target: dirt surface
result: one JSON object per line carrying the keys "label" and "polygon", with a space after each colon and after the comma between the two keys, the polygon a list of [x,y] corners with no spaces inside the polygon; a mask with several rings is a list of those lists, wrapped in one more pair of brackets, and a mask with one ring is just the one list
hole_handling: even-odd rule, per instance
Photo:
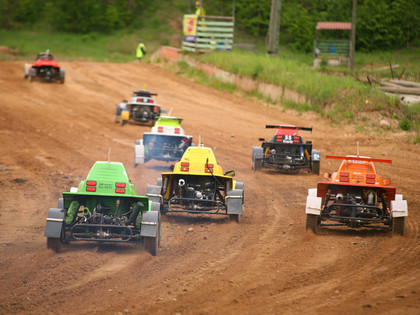
{"label": "dirt surface", "polygon": [[[298,115],[267,107],[257,102],[196,84],[152,65],[75,62],[61,63],[66,72],[66,84],[31,83],[23,79],[24,62],[0,62],[0,314],[262,314],[271,313],[420,314],[419,174],[420,146],[410,145],[403,134],[366,135],[353,133],[351,128],[334,129],[324,120],[312,114]],[[230,222],[225,216],[168,215],[163,218],[161,247],[158,257],[153,257],[140,246],[71,243],[59,253],[47,250],[44,231],[48,209],[56,206],[58,198],[85,177],[95,160],[106,160],[111,147],[111,160],[123,162],[140,194],[144,194],[148,183],[153,185],[162,171],[168,171],[169,164],[151,161],[144,166],[133,167],[134,143],[150,126],[114,124],[115,104],[130,97],[133,90],[142,88],[144,83],[151,91],[159,93],[158,102],[175,115],[183,117],[186,132],[213,149],[225,171],[235,169],[237,180],[245,182],[245,208],[241,223]],[[302,132],[304,139],[313,141],[315,149],[322,149],[321,173],[336,170],[339,160],[325,160],[325,154],[355,154],[358,140],[361,154],[378,158],[392,159],[393,164],[376,164],[378,172],[388,178],[408,202],[409,210],[405,236],[391,236],[389,231],[324,227],[318,236],[305,231],[305,203],[308,188],[314,188],[322,177],[305,173],[290,175],[267,171],[258,174],[251,171],[251,146],[259,144],[258,137],[269,137],[273,131],[264,128],[265,124],[313,125],[313,133]]]}

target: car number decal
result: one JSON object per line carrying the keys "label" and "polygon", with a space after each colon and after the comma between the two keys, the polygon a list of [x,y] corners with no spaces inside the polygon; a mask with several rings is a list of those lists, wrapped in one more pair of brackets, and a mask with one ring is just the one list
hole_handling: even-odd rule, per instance
{"label": "car number decal", "polygon": [[292,135],[284,135],[283,138],[283,142],[286,143],[293,143],[293,139]]}

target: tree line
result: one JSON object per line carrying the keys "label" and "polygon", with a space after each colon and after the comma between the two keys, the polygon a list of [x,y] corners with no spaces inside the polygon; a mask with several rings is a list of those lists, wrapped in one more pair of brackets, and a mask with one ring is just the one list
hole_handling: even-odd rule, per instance
{"label": "tree line", "polygon": [[[0,0],[0,27],[8,29],[28,28],[34,25],[40,25],[55,31],[78,33],[102,32],[107,33],[117,29],[132,28],[141,28],[145,18],[154,14],[157,10],[170,4],[174,4],[179,8],[194,8],[194,0],[80,0],[76,1],[60,0]],[[406,0],[357,0],[357,20],[356,49],[367,51],[385,49],[393,49],[416,45],[420,45],[420,1]],[[282,0],[280,36],[281,43],[287,44],[298,50],[309,51],[313,50],[313,42],[315,35],[315,26],[318,21],[330,21],[351,22],[352,10],[352,0]],[[267,34],[270,16],[271,0],[201,0],[208,15],[232,15],[234,4],[235,22],[237,27],[254,36],[263,37]],[[318,34],[323,38],[335,37],[340,36],[346,38],[348,35],[342,31],[329,31]],[[179,12],[179,20],[184,12]]]}
{"label": "tree line", "polygon": [[35,25],[39,27],[47,28],[53,31],[59,31],[84,34],[92,32],[100,32],[107,33],[113,30],[122,29],[128,27],[137,28],[142,27],[142,21],[141,17],[156,10],[156,1],[150,0],[79,0],[75,1],[65,0],[0,0],[0,27],[8,29],[16,29],[27,28]]}
{"label": "tree line", "polygon": [[[420,1],[406,0],[357,0],[356,45],[356,49],[367,51],[385,49],[393,49],[415,45],[420,46]],[[281,15],[280,41],[300,50],[309,51],[313,50],[313,43],[315,35],[315,26],[318,21],[351,22],[352,16],[352,0],[282,0]],[[249,32],[257,36],[266,36],[268,28],[271,4],[271,0],[258,1],[250,0],[236,0],[236,21]],[[338,36],[348,38],[348,33],[337,31],[325,31],[318,36],[325,39]]]}

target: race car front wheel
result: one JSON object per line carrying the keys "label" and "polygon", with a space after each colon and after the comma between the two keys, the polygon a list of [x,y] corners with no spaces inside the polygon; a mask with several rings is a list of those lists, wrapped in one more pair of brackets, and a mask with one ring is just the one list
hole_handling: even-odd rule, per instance
{"label": "race car front wheel", "polygon": [[310,214],[306,214],[306,230],[310,230],[315,234],[317,234],[317,232],[319,224],[319,215]]}

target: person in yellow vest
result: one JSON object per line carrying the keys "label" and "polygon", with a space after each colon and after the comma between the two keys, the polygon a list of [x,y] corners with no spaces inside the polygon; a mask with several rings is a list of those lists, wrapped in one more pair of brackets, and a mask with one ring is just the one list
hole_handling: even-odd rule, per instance
{"label": "person in yellow vest", "polygon": [[[202,22],[205,21],[204,15],[205,16],[206,14],[204,8],[202,7],[201,2],[202,1],[198,0],[196,2],[196,9],[195,14],[197,17],[197,22],[198,22],[198,17],[201,16],[201,19],[200,19]],[[197,26],[206,27],[206,25],[198,25],[198,23],[197,24]],[[203,33],[205,32],[202,28],[200,32]],[[198,38],[202,38],[203,36],[198,35]],[[199,32],[198,30],[197,32]]]}
{"label": "person in yellow vest", "polygon": [[138,46],[137,44],[136,57],[138,62],[139,61],[143,58],[146,53],[146,48],[144,44],[141,40],[138,40],[137,42]]}
{"label": "person in yellow vest", "polygon": [[[205,16],[206,14],[204,9],[201,5],[201,1],[196,1],[196,9],[195,14],[198,16]],[[203,18],[202,20],[204,20]]]}

